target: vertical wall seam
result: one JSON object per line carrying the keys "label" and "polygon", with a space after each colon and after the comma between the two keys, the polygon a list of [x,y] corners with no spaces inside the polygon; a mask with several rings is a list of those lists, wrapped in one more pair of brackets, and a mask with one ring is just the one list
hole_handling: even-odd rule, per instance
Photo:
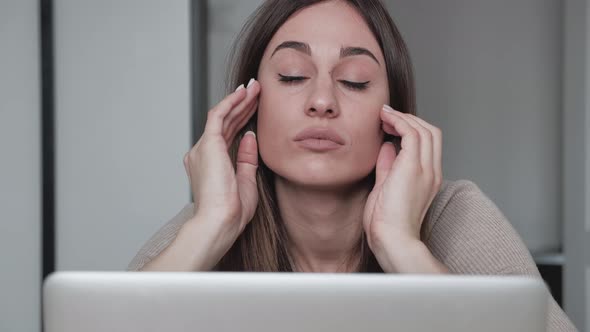
{"label": "vertical wall seam", "polygon": [[39,0],[39,7],[40,64],[41,116],[41,182],[41,240],[41,261],[42,271],[40,287],[40,319],[41,331],[44,331],[43,320],[43,282],[47,276],[55,270],[55,156],[54,113],[54,60],[53,17],[53,0]]}
{"label": "vertical wall seam", "polygon": [[208,77],[207,70],[208,38],[207,40],[208,10],[207,1],[195,0],[190,0],[190,14],[190,59],[191,75],[190,82],[191,104],[191,146],[195,144],[201,135],[203,131],[206,118],[205,114],[208,107],[207,88]]}

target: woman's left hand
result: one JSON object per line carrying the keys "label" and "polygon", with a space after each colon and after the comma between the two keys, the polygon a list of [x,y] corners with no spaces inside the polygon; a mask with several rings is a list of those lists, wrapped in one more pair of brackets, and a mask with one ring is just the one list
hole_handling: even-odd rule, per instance
{"label": "woman's left hand", "polygon": [[[379,153],[376,166],[376,179],[374,188],[368,197],[363,216],[363,224],[369,246],[375,255],[381,266],[387,272],[418,272],[416,271],[404,271],[404,259],[417,260],[416,255],[430,255],[430,257],[423,257],[426,263],[421,266],[423,268],[434,259],[420,240],[420,231],[423,220],[429,207],[440,188],[442,183],[442,135],[441,130],[415,116],[395,111],[386,104],[380,114],[385,132],[392,135],[401,136],[401,149],[397,156],[393,144],[384,142]],[[420,270],[419,266],[412,266],[411,270]]]}

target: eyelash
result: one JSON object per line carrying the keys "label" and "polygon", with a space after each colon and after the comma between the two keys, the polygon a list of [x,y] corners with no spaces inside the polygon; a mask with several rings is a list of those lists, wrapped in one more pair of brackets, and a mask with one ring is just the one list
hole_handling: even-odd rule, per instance
{"label": "eyelash", "polygon": [[[357,90],[361,91],[366,89],[370,81],[364,82],[354,82],[343,80],[338,81],[340,82],[349,88],[353,90]],[[280,74],[279,75],[279,81],[283,82],[287,84],[296,84],[308,79],[307,77],[299,76],[288,76]]]}

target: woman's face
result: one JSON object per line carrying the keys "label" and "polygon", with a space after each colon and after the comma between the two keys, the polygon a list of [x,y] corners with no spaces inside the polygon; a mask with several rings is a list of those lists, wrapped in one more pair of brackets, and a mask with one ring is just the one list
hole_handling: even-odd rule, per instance
{"label": "woman's face", "polygon": [[342,1],[326,1],[306,8],[291,16],[273,37],[265,51],[258,73],[258,80],[261,85],[259,104],[257,130],[260,155],[265,164],[277,175],[295,184],[325,188],[346,186],[360,181],[368,176],[374,167],[383,138],[379,114],[383,104],[389,103],[389,91],[384,57],[377,41],[360,14],[352,7]]}

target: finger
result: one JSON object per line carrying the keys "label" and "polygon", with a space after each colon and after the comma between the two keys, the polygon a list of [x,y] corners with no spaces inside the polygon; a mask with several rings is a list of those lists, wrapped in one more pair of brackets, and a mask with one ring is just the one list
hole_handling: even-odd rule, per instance
{"label": "finger", "polygon": [[430,175],[434,176],[433,155],[433,137],[431,132],[417,121],[415,120],[418,118],[410,114],[400,113],[398,114],[405,118],[412,127],[417,130],[420,135],[420,153],[422,169],[429,172]]}
{"label": "finger", "polygon": [[400,116],[399,112],[395,112],[391,108],[384,106],[381,113],[381,119],[388,125],[392,127],[397,134],[390,132],[390,134],[401,137],[401,150],[398,155],[407,155],[411,160],[415,160],[420,166],[420,135],[416,129],[408,122],[406,118]]}
{"label": "finger", "polygon": [[435,175],[435,179],[437,180],[439,185],[442,181],[442,144],[443,140],[442,135],[442,131],[438,128],[422,119],[414,116],[415,121],[419,122],[423,126],[431,131],[433,138],[433,163]]}
{"label": "finger", "polygon": [[243,119],[244,113],[248,111],[253,103],[257,98],[260,91],[260,84],[253,79],[252,79],[248,85],[246,89],[247,94],[245,98],[228,113],[224,119],[223,129],[222,130],[223,136],[226,138],[233,135],[228,134],[229,128],[235,128],[235,123],[239,122]]}
{"label": "finger", "polygon": [[380,187],[385,181],[391,169],[396,156],[395,148],[391,142],[384,142],[381,147],[377,160],[376,167],[376,176],[375,187]]}
{"label": "finger", "polygon": [[390,125],[385,122],[382,122],[382,127],[383,131],[391,135],[397,136],[401,136],[395,129],[394,127]]}
{"label": "finger", "polygon": [[229,95],[208,112],[207,116],[207,120],[204,131],[204,134],[209,135],[221,135],[225,116],[237,105],[246,97],[247,93],[243,87],[244,86],[240,86],[235,92]]}
{"label": "finger", "polygon": [[236,134],[242,129],[258,109],[258,101],[256,98],[249,107],[250,108],[242,113],[242,119],[234,121],[234,124],[228,130],[227,135],[229,135],[227,139],[228,146],[230,146],[234,139]]}

